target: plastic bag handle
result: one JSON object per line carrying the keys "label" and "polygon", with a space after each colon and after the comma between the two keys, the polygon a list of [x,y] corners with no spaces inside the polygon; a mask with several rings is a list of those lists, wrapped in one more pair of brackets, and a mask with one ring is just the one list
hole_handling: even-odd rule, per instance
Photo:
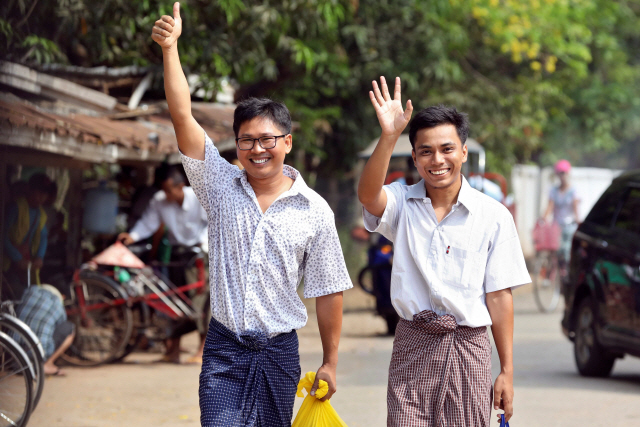
{"label": "plastic bag handle", "polygon": [[509,427],[509,423],[505,421],[505,416],[504,414],[500,414],[501,418],[500,425],[500,427]]}

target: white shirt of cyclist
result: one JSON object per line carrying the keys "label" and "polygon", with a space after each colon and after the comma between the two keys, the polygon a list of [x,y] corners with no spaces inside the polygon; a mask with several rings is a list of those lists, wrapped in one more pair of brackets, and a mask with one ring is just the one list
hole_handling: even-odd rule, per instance
{"label": "white shirt of cyclist", "polygon": [[486,293],[492,292],[525,284],[531,281],[525,262],[515,225],[511,214],[502,204],[472,188],[464,177],[457,201],[448,215],[439,224],[423,180],[411,186],[394,183],[382,187],[387,195],[387,205],[381,219],[363,209],[365,227],[370,231],[379,232],[394,243],[394,252],[391,283],[391,300],[398,314],[406,320],[413,320],[413,315],[425,310],[432,310],[439,315],[452,314],[459,325],[478,327],[491,325],[491,320],[486,304]]}
{"label": "white shirt of cyclist", "polygon": [[323,198],[307,186],[302,177],[294,168],[284,164],[283,173],[294,180],[290,189],[279,196],[263,214],[253,190],[247,179],[246,172],[223,159],[209,137],[205,135],[205,160],[196,160],[182,154],[182,161],[189,180],[209,217],[209,261],[212,316],[232,331],[239,334],[249,331],[260,331],[271,337],[303,327],[307,321],[307,311],[296,290],[304,275],[304,298],[312,298],[343,291],[353,286],[346,268],[332,210]]}
{"label": "white shirt of cyclist", "polygon": [[136,223],[129,234],[136,241],[146,239],[155,233],[163,222],[167,229],[169,242],[173,245],[178,245],[190,247],[206,244],[207,234],[207,218],[206,213],[200,204],[193,189],[186,186],[183,187],[184,197],[182,205],[167,201],[165,191],[159,191],[155,194],[142,216]]}

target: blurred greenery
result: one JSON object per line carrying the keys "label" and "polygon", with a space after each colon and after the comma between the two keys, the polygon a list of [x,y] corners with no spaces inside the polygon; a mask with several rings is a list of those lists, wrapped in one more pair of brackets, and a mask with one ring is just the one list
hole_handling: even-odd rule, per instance
{"label": "blurred greenery", "polygon": [[[181,58],[187,71],[198,74],[207,93],[214,97],[222,77],[230,77],[238,84],[237,97],[269,96],[286,102],[300,126],[294,140],[301,154],[293,156],[298,166],[314,172],[348,173],[356,159],[356,153],[378,135],[378,125],[367,95],[372,80],[381,75],[402,77],[404,98],[411,97],[417,109],[439,103],[451,104],[470,114],[473,136],[489,150],[489,168],[506,173],[515,162],[550,163],[561,156],[583,165],[640,168],[640,0],[383,0],[363,2],[356,0],[217,0],[189,0],[182,3],[183,35],[180,41]],[[87,66],[106,65],[111,66],[161,64],[161,52],[149,37],[153,22],[163,14],[171,14],[172,3],[158,0],[104,0],[98,3],[85,0],[5,0],[0,8],[0,45],[5,58],[25,63],[65,62]]]}

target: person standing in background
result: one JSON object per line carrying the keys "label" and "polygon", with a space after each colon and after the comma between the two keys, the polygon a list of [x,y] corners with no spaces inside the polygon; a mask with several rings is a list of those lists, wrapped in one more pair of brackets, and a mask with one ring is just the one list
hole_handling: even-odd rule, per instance
{"label": "person standing in background", "polygon": [[46,251],[48,239],[47,216],[43,207],[46,202],[55,198],[56,185],[44,174],[38,173],[31,176],[28,182],[27,195],[19,195],[13,203],[7,208],[4,227],[4,247],[6,255],[3,261],[3,271],[7,278],[10,293],[9,298],[19,299],[28,284],[28,274],[32,274],[31,283],[40,284],[39,272],[42,266]]}

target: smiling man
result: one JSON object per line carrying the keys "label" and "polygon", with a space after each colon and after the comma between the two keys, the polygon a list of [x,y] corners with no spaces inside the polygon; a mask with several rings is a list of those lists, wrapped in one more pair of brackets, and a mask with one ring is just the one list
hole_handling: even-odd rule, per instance
{"label": "smiling man", "polygon": [[394,258],[391,283],[391,300],[401,319],[396,331],[388,382],[388,426],[443,426],[472,427],[489,426],[492,399],[491,350],[487,326],[491,326],[502,369],[495,382],[493,401],[495,409],[503,409],[508,420],[513,412],[513,306],[511,288],[530,282],[513,220],[507,209],[498,202],[470,187],[461,172],[462,164],[467,161],[466,140],[470,127],[466,115],[444,106],[430,107],[419,112],[411,122],[409,134],[414,164],[423,180],[409,187],[398,183],[383,186],[389,162],[396,142],[411,118],[412,106],[410,100],[404,113],[400,99],[401,93],[400,79],[396,78],[393,100],[383,77],[379,88],[375,81],[370,97],[382,129],[381,137],[361,176],[358,191],[359,198],[364,207],[365,225],[369,231],[379,232],[394,243]]}
{"label": "smiling man", "polygon": [[266,99],[251,98],[240,102],[235,110],[233,128],[236,135],[237,156],[244,170],[225,161],[204,131],[192,116],[189,88],[179,61],[177,41],[182,29],[179,6],[176,2],[173,17],[163,16],[154,24],[152,37],[163,49],[166,97],[187,176],[208,216],[212,320],[206,340],[200,382],[201,422],[203,426],[290,426],[300,367],[296,330],[304,326],[307,320],[306,310],[297,293],[298,285],[304,275],[304,297],[316,299],[316,309],[324,356],[312,390],[314,394],[319,378],[330,384],[327,399],[336,391],[336,370],[342,318],[342,291],[352,287],[345,264],[332,212],[325,200],[307,186],[298,171],[284,164],[285,157],[292,149],[291,116],[283,104]]}

